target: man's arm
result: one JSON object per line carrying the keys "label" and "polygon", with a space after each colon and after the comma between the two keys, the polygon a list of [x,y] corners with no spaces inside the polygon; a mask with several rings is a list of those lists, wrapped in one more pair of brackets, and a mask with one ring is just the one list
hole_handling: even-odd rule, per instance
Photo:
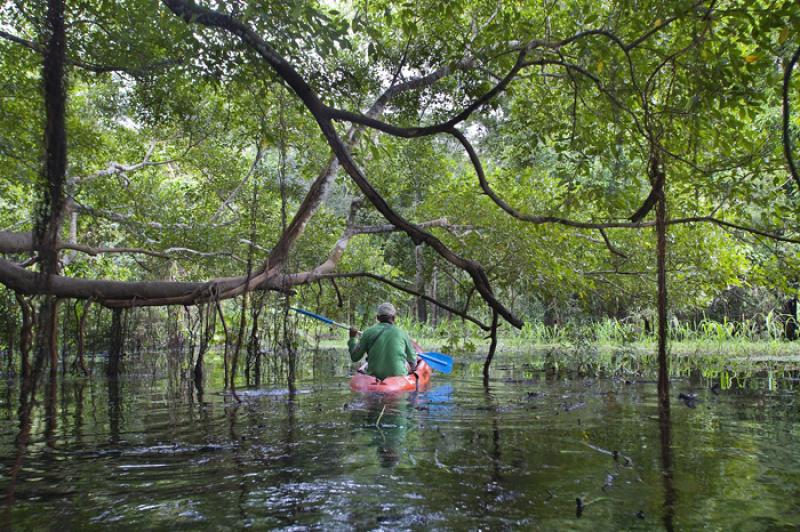
{"label": "man's arm", "polygon": [[416,369],[417,359],[417,354],[413,346],[409,336],[406,333],[405,338],[405,353],[407,362],[411,365],[412,370]]}
{"label": "man's arm", "polygon": [[359,332],[354,329],[350,329],[350,337],[348,341],[348,348],[352,362],[357,362],[364,355],[366,343],[365,340],[366,335],[362,335],[360,341],[358,338]]}

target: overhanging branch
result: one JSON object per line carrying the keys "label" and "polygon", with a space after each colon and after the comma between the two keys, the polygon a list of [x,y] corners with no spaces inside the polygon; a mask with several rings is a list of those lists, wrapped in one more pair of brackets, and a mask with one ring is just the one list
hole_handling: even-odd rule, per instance
{"label": "overhanging branch", "polygon": [[[265,41],[250,28],[240,21],[225,14],[214,11],[184,0],[162,0],[170,9],[188,23],[195,23],[224,30],[238,37],[261,56],[286,83],[314,117],[323,135],[340,163],[367,198],[389,222],[408,234],[416,244],[425,242],[447,261],[469,273],[477,289],[488,305],[498,311],[501,316],[514,326],[521,327],[523,322],[498,301],[492,291],[488,277],[480,264],[473,260],[466,259],[456,254],[439,239],[400,216],[373,187],[354,160],[333,124],[333,110],[325,105],[300,74]],[[280,258],[288,251],[276,246],[266,268],[267,276],[274,275],[283,261],[272,262],[274,257]],[[469,115],[475,107],[471,106],[465,112]],[[495,89],[498,93],[505,85],[499,85]]]}

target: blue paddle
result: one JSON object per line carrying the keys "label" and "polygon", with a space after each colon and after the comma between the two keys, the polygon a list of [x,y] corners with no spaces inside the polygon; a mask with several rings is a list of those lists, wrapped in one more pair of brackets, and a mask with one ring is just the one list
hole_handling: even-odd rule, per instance
{"label": "blue paddle", "polygon": [[[442,373],[448,373],[452,372],[453,366],[453,358],[443,353],[433,352],[419,352],[418,356],[427,362],[431,368]],[[318,320],[331,325],[350,330],[352,328],[347,325],[308,311],[290,306],[290,310],[298,313]]]}
{"label": "blue paddle", "polygon": [[453,369],[453,358],[442,353],[434,352],[423,352],[418,355],[425,360],[432,368],[443,373],[450,373]]}
{"label": "blue paddle", "polygon": [[343,328],[348,329],[348,331],[351,327],[345,324],[338,322],[332,320],[323,316],[301,309],[293,307],[290,307],[290,310],[294,311],[300,314],[308,316],[323,322]]}

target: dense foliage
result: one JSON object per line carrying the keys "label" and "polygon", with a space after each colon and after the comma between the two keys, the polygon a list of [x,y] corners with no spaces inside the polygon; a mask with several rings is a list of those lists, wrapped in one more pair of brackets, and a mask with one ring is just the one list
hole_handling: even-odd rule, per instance
{"label": "dense foliage", "polygon": [[[352,145],[352,154],[377,192],[405,219],[424,224],[455,253],[481,263],[500,302],[525,319],[579,313],[592,316],[646,313],[655,306],[655,243],[651,213],[633,223],[630,219],[653,190],[653,159],[663,170],[669,225],[668,275],[672,309],[685,313],[704,308],[731,287],[764,287],[778,299],[797,292],[799,259],[796,250],[798,194],[785,159],[781,123],[783,74],[800,42],[800,8],[794,1],[540,2],[449,0],[323,2],[293,1],[203,2],[243,23],[281,55],[331,108],[365,113],[384,90],[418,79],[423,81],[392,96],[380,118],[395,126],[412,128],[444,122],[479,100],[484,101],[459,126],[480,158],[489,188],[510,207],[504,211],[481,186],[464,146],[448,132],[408,139],[366,128]],[[68,212],[62,228],[62,256],[63,276],[91,279],[201,281],[257,272],[332,157],[330,148],[306,105],[253,47],[229,32],[184,20],[162,3],[137,0],[128,2],[78,2],[67,5]],[[0,9],[0,223],[7,236],[33,230],[45,189],[41,171],[44,113],[41,78],[45,9],[37,3],[6,2]],[[429,248],[418,250],[405,233],[356,231],[332,273],[370,272],[490,321],[468,275]],[[387,223],[342,170],[280,269],[287,273],[310,271],[323,263],[346,230]],[[328,313],[364,316],[379,299],[413,300],[374,280],[356,277],[338,280],[336,289],[328,282],[299,290],[297,297]],[[10,260],[24,264],[34,251],[2,245]],[[791,115],[789,141],[796,143],[799,121]],[[800,102],[796,81],[788,91],[794,109]],[[490,98],[484,98],[510,72],[513,78]],[[352,202],[361,199],[360,207],[350,219]],[[352,124],[338,120],[340,135]],[[527,63],[518,69],[522,48]]]}

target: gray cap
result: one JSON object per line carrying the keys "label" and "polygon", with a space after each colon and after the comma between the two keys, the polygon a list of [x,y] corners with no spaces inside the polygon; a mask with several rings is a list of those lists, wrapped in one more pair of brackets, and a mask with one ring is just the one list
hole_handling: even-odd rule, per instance
{"label": "gray cap", "polygon": [[377,316],[396,316],[397,312],[395,308],[390,302],[385,302],[378,305],[377,310]]}

